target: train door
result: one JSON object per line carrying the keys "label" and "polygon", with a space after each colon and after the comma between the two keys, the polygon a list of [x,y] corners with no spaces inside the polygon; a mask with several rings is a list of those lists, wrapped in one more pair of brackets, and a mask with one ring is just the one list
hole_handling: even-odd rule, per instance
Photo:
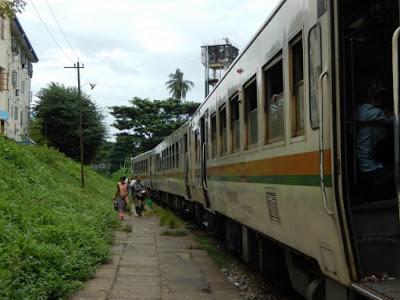
{"label": "train door", "polygon": [[200,152],[201,158],[201,178],[204,197],[206,208],[210,208],[210,202],[208,193],[207,180],[207,173],[208,143],[207,145],[208,137],[208,110],[200,120],[200,144],[201,148]]}
{"label": "train door", "polygon": [[[342,0],[337,2],[338,36],[338,48],[340,99],[341,184],[343,188],[343,197],[346,207],[357,267],[358,279],[374,276],[378,279],[380,275],[393,276],[400,274],[400,230],[398,196],[396,192],[395,176],[398,172],[399,153],[398,120],[398,64],[396,60],[399,49],[398,41],[399,29],[399,0]],[[395,44],[392,50],[392,38]],[[392,53],[394,58],[392,68]],[[378,284],[374,289],[379,289]],[[394,150],[396,145],[396,155]]]}
{"label": "train door", "polygon": [[184,162],[184,173],[185,189],[185,193],[186,199],[191,199],[190,185],[189,176],[189,155],[188,138],[188,134],[184,134],[183,144]]}

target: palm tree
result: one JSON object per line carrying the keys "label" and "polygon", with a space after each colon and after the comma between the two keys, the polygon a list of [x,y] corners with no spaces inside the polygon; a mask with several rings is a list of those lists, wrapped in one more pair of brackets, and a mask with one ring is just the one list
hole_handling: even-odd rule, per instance
{"label": "palm tree", "polygon": [[182,100],[186,99],[186,95],[189,90],[193,87],[194,87],[194,83],[192,81],[183,79],[183,73],[179,68],[177,69],[176,69],[175,73],[170,73],[168,76],[169,80],[165,83],[169,92],[173,98],[177,99]]}

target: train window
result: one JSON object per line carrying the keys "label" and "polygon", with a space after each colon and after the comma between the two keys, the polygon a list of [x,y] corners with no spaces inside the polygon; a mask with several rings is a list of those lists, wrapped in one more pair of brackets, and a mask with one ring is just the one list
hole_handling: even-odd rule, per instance
{"label": "train window", "polygon": [[303,46],[301,34],[291,42],[290,52],[291,76],[291,96],[292,102],[291,106],[292,112],[292,136],[299,136],[304,135],[304,83],[303,60]]}
{"label": "train window", "polygon": [[174,143],[171,147],[171,168],[175,168],[175,162],[176,164],[175,157],[175,145]]}
{"label": "train window", "polygon": [[166,166],[166,150],[165,148],[162,152],[162,169],[165,170]]}
{"label": "train window", "polygon": [[238,151],[240,148],[240,120],[239,115],[240,117],[239,108],[239,95],[235,95],[237,96],[232,97],[230,101],[230,111],[231,121],[230,126],[232,142],[232,152]]}
{"label": "train window", "polygon": [[176,142],[175,147],[175,167],[178,168],[179,168],[179,144],[180,143]]}
{"label": "train window", "polygon": [[309,93],[310,113],[310,117],[311,127],[316,130],[319,126],[319,120],[318,89],[318,85],[319,77],[322,72],[322,59],[321,50],[322,46],[321,41],[321,32],[320,25],[318,24],[310,30],[308,40],[309,58]]}
{"label": "train window", "polygon": [[222,156],[226,154],[227,152],[227,124],[226,111],[226,107],[225,105],[219,109],[220,132],[220,155]]}
{"label": "train window", "polygon": [[194,140],[195,156],[196,162],[199,162],[199,154],[198,143],[199,145],[198,140],[198,131],[196,131],[194,136]]}
{"label": "train window", "polygon": [[217,125],[216,114],[213,114],[211,117],[211,158],[215,158],[217,154],[217,140],[216,142],[217,136]]}
{"label": "train window", "polygon": [[247,145],[257,144],[258,133],[257,110],[257,88],[256,77],[244,88],[245,106],[245,114],[246,134],[247,138],[246,141]]}
{"label": "train window", "polygon": [[265,71],[265,85],[266,93],[265,106],[267,123],[266,138],[266,143],[272,143],[284,140],[284,103],[283,80],[283,66],[282,59],[283,58],[279,57],[274,60],[272,65],[270,65]]}
{"label": "train window", "polygon": [[172,146],[169,146],[168,151],[168,158],[169,156],[168,163],[168,169],[171,169],[172,167]]}
{"label": "train window", "polygon": [[188,153],[188,136],[186,133],[184,136],[184,151],[185,155],[187,151]]}

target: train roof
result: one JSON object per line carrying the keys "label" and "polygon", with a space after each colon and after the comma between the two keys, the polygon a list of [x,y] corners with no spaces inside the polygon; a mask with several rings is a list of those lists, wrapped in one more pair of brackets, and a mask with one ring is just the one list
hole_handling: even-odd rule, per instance
{"label": "train roof", "polygon": [[131,157],[131,161],[142,157],[143,156],[150,155],[152,151],[153,153],[154,149],[150,149],[152,150],[149,150],[136,156],[132,158]]}
{"label": "train roof", "polygon": [[281,0],[273,10],[267,18],[265,22],[264,22],[253,36],[248,43],[239,54],[229,67],[223,76],[205,99],[198,108],[191,118],[180,127],[172,133],[156,146],[155,145],[154,149],[147,152],[139,155],[134,158],[136,158],[146,154],[147,153],[152,151],[161,145],[167,139],[174,135],[185,126],[189,125],[188,124],[207,101],[213,94],[221,83],[225,78],[232,70],[240,59],[246,52],[251,46],[260,34],[264,30],[281,8],[288,0]]}

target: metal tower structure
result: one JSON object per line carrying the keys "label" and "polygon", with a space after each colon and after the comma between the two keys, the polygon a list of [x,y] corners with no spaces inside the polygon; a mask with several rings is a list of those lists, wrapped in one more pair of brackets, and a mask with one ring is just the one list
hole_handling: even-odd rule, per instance
{"label": "metal tower structure", "polygon": [[220,79],[221,79],[228,68],[238,55],[239,53],[239,49],[232,45],[231,41],[227,37],[220,42],[218,42],[211,44],[201,46],[202,54],[202,63],[205,68],[205,97],[207,97],[210,91],[210,86],[214,87]]}

